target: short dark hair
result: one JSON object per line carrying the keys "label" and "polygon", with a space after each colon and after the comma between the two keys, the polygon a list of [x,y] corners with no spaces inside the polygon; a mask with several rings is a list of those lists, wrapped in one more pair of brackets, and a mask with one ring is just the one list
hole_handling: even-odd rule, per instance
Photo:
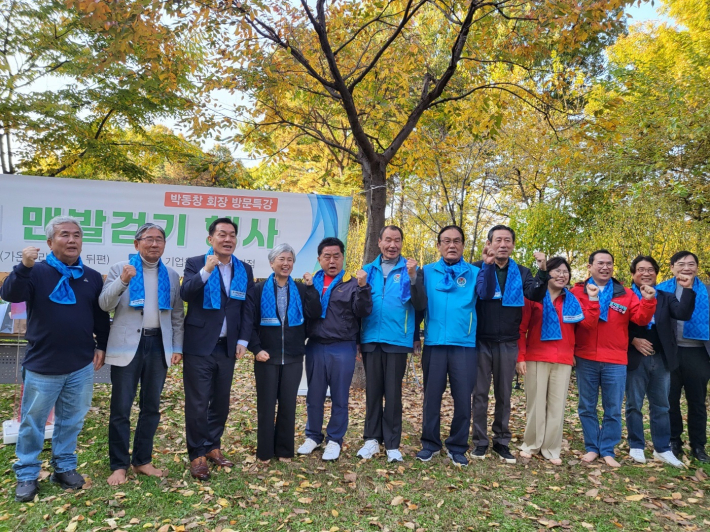
{"label": "short dark hair", "polygon": [[395,225],[385,225],[380,231],[379,235],[379,239],[382,239],[385,230],[393,230],[399,231],[399,232],[401,236],[402,240],[404,240],[404,237],[403,232],[401,228]]}
{"label": "short dark hair", "polygon": [[441,236],[444,232],[448,230],[453,229],[457,230],[461,235],[462,239],[462,242],[465,242],[465,236],[462,228],[456,225],[447,225],[440,230],[437,236],[437,244],[441,244]]}
{"label": "short dark hair", "polygon": [[513,242],[515,242],[516,237],[515,232],[511,227],[502,224],[498,224],[491,228],[488,233],[487,238],[488,242],[492,242],[493,235],[495,231],[501,230],[505,230],[511,233]]}
{"label": "short dark hair", "polygon": [[340,250],[344,255],[345,251],[345,247],[343,242],[339,239],[335,237],[326,237],[319,243],[317,251],[319,257],[322,253],[323,249],[330,246],[338,246]]}
{"label": "short dark hair", "polygon": [[592,265],[597,254],[607,254],[611,256],[612,258],[612,262],[614,262],[614,257],[612,253],[608,250],[603,248],[595,251],[591,253],[588,260],[588,264]]}
{"label": "short dark hair", "polygon": [[238,227],[236,223],[231,219],[227,217],[218,218],[211,223],[208,230],[209,235],[212,236],[215,232],[218,224],[229,224],[233,226],[236,234],[238,231]]}
{"label": "short dark hair", "polygon": [[571,269],[570,265],[567,260],[563,257],[559,256],[554,256],[546,261],[547,272],[554,270],[558,268],[562,265],[566,266],[571,276]]}
{"label": "short dark hair", "polygon": [[630,265],[630,272],[635,275],[636,271],[637,265],[641,262],[645,261],[651,263],[656,274],[659,274],[660,268],[657,262],[654,258],[649,255],[639,255],[635,258],[634,258]]}
{"label": "short dark hair", "polygon": [[692,256],[695,260],[698,265],[699,265],[699,260],[696,254],[693,253],[689,251],[680,251],[676,253],[670,258],[670,265],[672,266],[679,260],[688,256]]}

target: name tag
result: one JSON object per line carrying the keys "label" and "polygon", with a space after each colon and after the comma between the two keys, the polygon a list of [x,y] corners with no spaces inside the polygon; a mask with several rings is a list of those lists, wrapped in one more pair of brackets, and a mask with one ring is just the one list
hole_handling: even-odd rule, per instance
{"label": "name tag", "polygon": [[614,310],[624,315],[627,310],[627,307],[615,302],[611,302],[609,306],[609,308]]}

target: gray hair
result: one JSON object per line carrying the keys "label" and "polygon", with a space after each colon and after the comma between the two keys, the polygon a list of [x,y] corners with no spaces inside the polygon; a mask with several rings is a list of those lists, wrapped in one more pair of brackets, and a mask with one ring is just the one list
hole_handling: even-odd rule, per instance
{"label": "gray hair", "polygon": [[46,235],[47,240],[53,240],[55,232],[55,226],[66,223],[72,223],[76,225],[79,229],[83,238],[83,230],[80,224],[80,220],[76,217],[60,215],[61,216],[54,217],[47,225],[45,229]]}
{"label": "gray hair", "polygon": [[144,233],[151,229],[158,229],[162,234],[163,238],[166,238],[166,234],[164,228],[160,225],[149,222],[139,227],[135,235],[134,240],[140,240]]}
{"label": "gray hair", "polygon": [[279,255],[286,252],[291,253],[294,259],[294,264],[296,259],[296,254],[294,249],[287,243],[283,243],[278,245],[271,250],[268,254],[268,260],[271,265]]}

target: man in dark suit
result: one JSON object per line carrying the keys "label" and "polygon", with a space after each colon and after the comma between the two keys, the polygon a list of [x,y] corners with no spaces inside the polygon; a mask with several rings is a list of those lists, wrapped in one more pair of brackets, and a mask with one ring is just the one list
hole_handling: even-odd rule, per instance
{"label": "man in dark suit", "polygon": [[[653,320],[646,327],[629,322],[629,342],[626,387],[626,418],[630,456],[636,462],[645,463],[644,449],[645,445],[642,408],[644,397],[648,395],[651,433],[654,449],[654,458],[675,467],[685,467],[671,452],[670,436],[669,395],[671,372],[679,367],[678,347],[675,333],[676,321],[690,319],[693,313],[696,297],[692,289],[693,278],[689,276],[680,276],[677,283],[683,287],[679,300],[675,295],[660,290],[656,292],[657,304]],[[651,256],[638,256],[632,262],[630,268],[633,278],[632,289],[640,299],[640,288],[644,285],[655,286],[659,269],[658,263]]]}
{"label": "man in dark suit", "polygon": [[184,371],[186,440],[190,461],[190,473],[195,478],[206,481],[210,476],[207,460],[221,466],[231,467],[233,463],[225,458],[221,451],[221,439],[229,411],[230,392],[236,360],[244,355],[252,330],[254,310],[254,285],[252,268],[232,255],[236,247],[237,225],[228,218],[219,218],[210,225],[208,240],[212,246],[206,255],[189,258],[186,264],[181,292],[182,299],[188,303],[184,329]]}

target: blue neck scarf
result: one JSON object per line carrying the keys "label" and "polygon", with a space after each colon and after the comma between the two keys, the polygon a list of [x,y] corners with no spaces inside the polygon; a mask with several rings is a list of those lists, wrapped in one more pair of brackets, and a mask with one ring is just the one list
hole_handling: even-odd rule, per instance
{"label": "blue neck scarf", "polygon": [[[602,291],[601,287],[599,292],[600,314],[600,320],[607,322],[608,320],[609,306],[613,298],[614,287],[612,278],[609,280]],[[593,285],[598,286],[595,282],[593,278],[590,277],[588,283]]]}
{"label": "blue neck scarf", "polygon": [[447,264],[442,257],[439,261],[444,271],[444,274],[441,280],[437,283],[436,290],[448,292],[454,290],[457,286],[457,279],[469,271],[467,263],[461,257],[458,262],[452,265]]}
{"label": "blue neck scarf", "polygon": [[[237,300],[245,300],[247,288],[247,275],[243,263],[233,255],[231,257],[231,264],[233,268],[233,273],[228,296],[229,298]],[[221,276],[217,265],[206,281],[204,288],[203,309],[220,309],[221,305]],[[210,255],[214,255],[214,249],[210,247],[205,259]]]}
{"label": "blue neck scarf", "polygon": [[[632,283],[632,290],[638,298],[639,300],[643,299],[643,296],[639,288],[634,284],[636,283]],[[655,323],[655,313],[651,321],[646,327],[647,329],[651,329],[652,327]],[[656,291],[655,298],[657,298],[657,293]]]}
{"label": "blue neck scarf", "polygon": [[[411,282],[406,267],[406,260],[401,255],[399,260],[386,279],[390,279],[395,277],[394,271],[400,269],[399,277],[400,299],[403,304],[410,300],[411,296]],[[379,255],[374,262],[363,266],[363,268],[367,273],[367,283],[371,286],[373,286],[373,281],[377,271],[382,271],[376,267],[376,264],[381,264],[382,255]]]}
{"label": "blue neck scarf", "polygon": [[[690,320],[685,322],[683,328],[683,338],[704,341],[710,340],[710,308],[707,288],[696,276],[692,288],[696,295],[695,308]],[[656,286],[656,289],[670,293],[675,296],[677,285],[676,278],[672,278]]]}
{"label": "blue neck scarf", "polygon": [[[547,290],[543,303],[543,309],[541,333],[541,341],[562,340],[562,335],[561,326],[558,314],[550,295]],[[580,304],[576,297],[567,289],[565,288],[559,297],[564,297],[562,309],[563,323],[578,323],[584,319],[584,315]]]}
{"label": "blue neck scarf", "polygon": [[[129,284],[129,306],[136,308],[143,308],[145,303],[145,289],[144,284],[143,261],[140,254],[135,254],[128,262],[136,268],[136,276],[132,278]],[[158,304],[160,310],[171,310],[170,301],[171,291],[169,275],[167,269],[159,258],[158,265]]]}
{"label": "blue neck scarf", "polygon": [[[282,325],[277,308],[275,275],[273,272],[265,283],[263,289],[261,299],[261,326],[278,326]],[[304,319],[302,305],[300,295],[295,281],[289,275],[288,280],[288,307],[287,312],[288,326],[293,327],[303,325]]]}
{"label": "blue neck scarf", "polygon": [[321,318],[325,318],[332,290],[343,278],[345,273],[343,269],[332,281],[323,295],[323,291],[325,274],[323,270],[319,270],[313,277],[313,283],[320,296],[322,308]]}
{"label": "blue neck scarf", "polygon": [[[508,307],[520,307],[524,306],[524,295],[521,275],[518,267],[514,260],[509,258],[508,261],[506,285],[506,292],[503,294],[496,274],[495,277],[496,283],[494,299],[502,299],[502,305]],[[495,267],[495,264],[490,267]]]}
{"label": "blue neck scarf", "polygon": [[77,279],[81,278],[84,273],[83,263],[80,256],[77,264],[72,266],[68,266],[62,262],[51,252],[46,259],[46,263],[59,272],[62,276],[52,292],[49,296],[50,300],[56,303],[66,305],[76,304],[76,296],[69,283],[69,278]]}

